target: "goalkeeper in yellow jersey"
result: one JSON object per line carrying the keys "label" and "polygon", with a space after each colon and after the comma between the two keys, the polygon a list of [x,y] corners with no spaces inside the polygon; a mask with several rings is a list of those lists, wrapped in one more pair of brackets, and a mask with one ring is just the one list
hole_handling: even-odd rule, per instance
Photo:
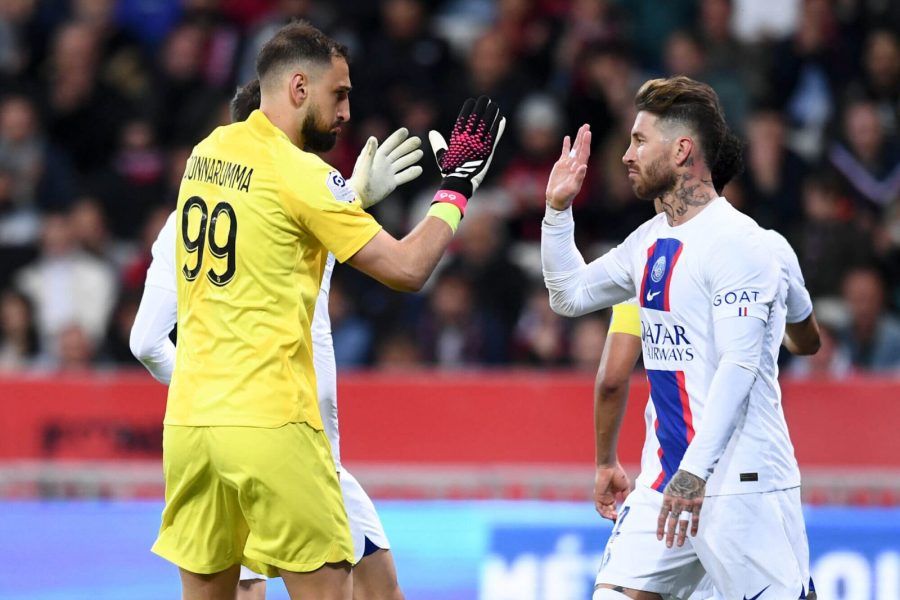
{"label": "goalkeeper in yellow jersey", "polygon": [[443,179],[427,217],[405,238],[396,241],[362,210],[361,201],[339,173],[313,154],[332,148],[341,125],[349,119],[350,80],[345,48],[307,24],[285,25],[260,51],[257,60],[262,105],[246,121],[219,128],[195,147],[187,163],[176,209],[175,261],[179,340],[164,424],[164,462],[166,505],[154,551],[181,567],[183,598],[233,598],[240,564],[269,576],[281,575],[292,598],[351,598],[349,571],[354,555],[335,468],[318,409],[310,339],[310,325],[328,252],[397,290],[420,290],[449,243],[470,198],[482,180],[506,123],[495,104],[485,97],[466,101],[448,141],[434,131],[430,138]]}

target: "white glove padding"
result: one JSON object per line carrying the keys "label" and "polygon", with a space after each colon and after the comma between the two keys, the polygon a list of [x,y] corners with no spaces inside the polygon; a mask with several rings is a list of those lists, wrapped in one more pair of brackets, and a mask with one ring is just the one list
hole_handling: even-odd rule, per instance
{"label": "white glove padding", "polygon": [[409,130],[401,127],[384,140],[380,147],[375,137],[370,137],[357,159],[352,174],[347,183],[361,201],[363,208],[368,208],[378,203],[398,187],[419,177],[424,170],[417,164],[424,154],[419,148],[422,140],[417,136],[409,137]]}

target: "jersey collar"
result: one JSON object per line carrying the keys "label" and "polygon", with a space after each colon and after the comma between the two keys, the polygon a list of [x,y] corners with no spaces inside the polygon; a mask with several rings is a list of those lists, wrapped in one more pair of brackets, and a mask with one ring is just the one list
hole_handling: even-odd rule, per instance
{"label": "jersey collar", "polygon": [[257,109],[252,111],[246,122],[256,131],[264,135],[272,135],[279,136],[290,142],[290,140],[286,133],[274,125],[262,111]]}

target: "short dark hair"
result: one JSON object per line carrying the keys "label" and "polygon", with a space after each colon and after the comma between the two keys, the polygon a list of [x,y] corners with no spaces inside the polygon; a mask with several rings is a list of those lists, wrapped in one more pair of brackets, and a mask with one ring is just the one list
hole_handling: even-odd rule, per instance
{"label": "short dark hair", "polygon": [[257,78],[238,88],[230,103],[231,117],[233,122],[238,122],[245,121],[253,111],[260,107],[261,99],[260,83]]}
{"label": "short dark hair", "polygon": [[330,64],[332,58],[337,57],[347,59],[348,49],[305,21],[297,21],[284,26],[260,49],[256,61],[256,68],[259,80],[263,80],[272,72],[288,65],[303,61],[307,61],[319,64]]}
{"label": "short dark hair", "polygon": [[725,186],[733,179],[742,173],[744,166],[743,156],[744,146],[743,141],[731,131],[726,131],[721,143],[714,163],[710,168],[712,183],[716,192],[721,196]]}
{"label": "short dark hair", "polygon": [[638,111],[644,111],[654,114],[663,121],[683,123],[699,137],[704,162],[712,171],[717,165],[719,154],[725,146],[729,151],[733,150],[733,139],[726,145],[722,145],[729,137],[729,130],[716,92],[707,84],[682,76],[676,76],[665,79],[655,79],[647,81],[638,91],[635,98],[635,106]]}

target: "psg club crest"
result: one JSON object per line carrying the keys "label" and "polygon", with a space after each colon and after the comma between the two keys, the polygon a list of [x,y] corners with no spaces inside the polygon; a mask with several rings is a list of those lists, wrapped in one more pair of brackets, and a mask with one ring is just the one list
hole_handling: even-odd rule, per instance
{"label": "psg club crest", "polygon": [[667,257],[663,255],[658,258],[654,264],[651,273],[651,280],[655,283],[659,283],[664,276],[667,262],[666,258]]}

